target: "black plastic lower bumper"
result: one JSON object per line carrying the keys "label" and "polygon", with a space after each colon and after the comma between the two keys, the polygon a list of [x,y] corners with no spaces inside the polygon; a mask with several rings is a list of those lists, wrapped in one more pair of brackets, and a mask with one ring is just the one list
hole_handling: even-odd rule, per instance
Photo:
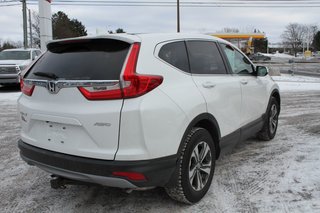
{"label": "black plastic lower bumper", "polygon": [[174,155],[162,158],[149,160],[133,161],[120,161],[104,160],[81,157],[60,153],[47,150],[30,145],[20,140],[18,142],[21,157],[29,164],[37,166],[41,168],[45,167],[50,168],[54,168],[62,171],[66,171],[75,174],[91,175],[97,177],[101,177],[120,178],[112,176],[112,172],[116,171],[127,172],[135,172],[142,173],[146,177],[146,181],[134,181],[125,179],[129,182],[138,187],[165,186],[169,181],[175,170],[177,157]]}

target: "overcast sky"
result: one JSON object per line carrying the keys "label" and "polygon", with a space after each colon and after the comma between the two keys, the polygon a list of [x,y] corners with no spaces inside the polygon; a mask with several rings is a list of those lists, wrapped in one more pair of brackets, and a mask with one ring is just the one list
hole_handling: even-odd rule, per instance
{"label": "overcast sky", "polygon": [[[270,42],[281,42],[280,36],[287,24],[291,22],[297,22],[303,24],[320,24],[320,7],[317,8],[181,8],[181,32],[190,32],[209,33],[218,31],[226,27],[238,28],[243,30],[255,28],[265,32]],[[102,7],[52,6],[52,12],[63,11],[71,18],[76,18],[85,25],[89,35],[95,35],[98,28],[100,31],[109,30],[114,30],[118,28],[122,28],[127,32],[135,33],[140,32],[152,33],[153,32],[176,32],[176,9],[173,7]],[[22,17],[21,6],[12,6],[10,7],[0,7],[0,39],[4,40],[23,41],[22,26]],[[34,5],[27,5],[31,10],[38,11],[38,7]]]}

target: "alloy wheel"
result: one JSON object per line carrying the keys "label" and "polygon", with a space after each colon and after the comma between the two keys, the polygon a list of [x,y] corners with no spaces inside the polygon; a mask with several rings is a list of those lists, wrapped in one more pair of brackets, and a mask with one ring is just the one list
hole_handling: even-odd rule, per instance
{"label": "alloy wheel", "polygon": [[191,186],[195,191],[199,191],[203,189],[206,185],[208,181],[211,172],[212,166],[212,159],[210,146],[204,141],[200,141],[195,147],[192,152],[189,163],[189,181]]}
{"label": "alloy wheel", "polygon": [[278,110],[276,105],[274,103],[271,107],[270,111],[269,122],[270,132],[272,135],[276,131],[278,123]]}

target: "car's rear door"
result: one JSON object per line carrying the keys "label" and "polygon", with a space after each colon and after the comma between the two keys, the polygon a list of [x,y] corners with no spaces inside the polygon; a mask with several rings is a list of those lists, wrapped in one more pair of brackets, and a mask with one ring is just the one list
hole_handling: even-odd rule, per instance
{"label": "car's rear door", "polygon": [[[119,98],[120,86],[120,75],[126,60],[131,44],[123,41],[110,39],[83,40],[54,43],[48,46],[48,51],[38,59],[34,66],[24,76],[25,91],[26,95],[22,95],[19,101],[19,108],[22,125],[21,139],[27,143],[45,149],[72,155],[94,158],[113,160],[118,146],[119,124],[121,110],[123,103],[123,99]],[[33,85],[33,91],[27,91]]]}
{"label": "car's rear door", "polygon": [[226,67],[216,42],[204,40],[186,40],[191,70],[193,79],[201,93],[204,97],[207,103],[207,111],[214,116],[218,123],[220,128],[221,136],[225,136],[238,130],[240,126],[241,102],[241,91],[240,84],[237,78],[227,73]]}

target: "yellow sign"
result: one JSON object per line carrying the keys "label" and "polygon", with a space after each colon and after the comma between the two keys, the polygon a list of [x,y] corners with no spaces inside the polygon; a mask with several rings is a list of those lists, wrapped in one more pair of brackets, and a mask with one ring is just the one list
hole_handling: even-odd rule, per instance
{"label": "yellow sign", "polygon": [[265,38],[265,34],[261,33],[245,33],[247,34],[241,33],[212,33],[214,34],[210,34],[210,35],[218,37],[224,39],[251,39],[249,38],[256,39],[263,39]]}
{"label": "yellow sign", "polygon": [[305,51],[304,54],[305,57],[311,57],[312,56],[312,52],[310,51]]}

